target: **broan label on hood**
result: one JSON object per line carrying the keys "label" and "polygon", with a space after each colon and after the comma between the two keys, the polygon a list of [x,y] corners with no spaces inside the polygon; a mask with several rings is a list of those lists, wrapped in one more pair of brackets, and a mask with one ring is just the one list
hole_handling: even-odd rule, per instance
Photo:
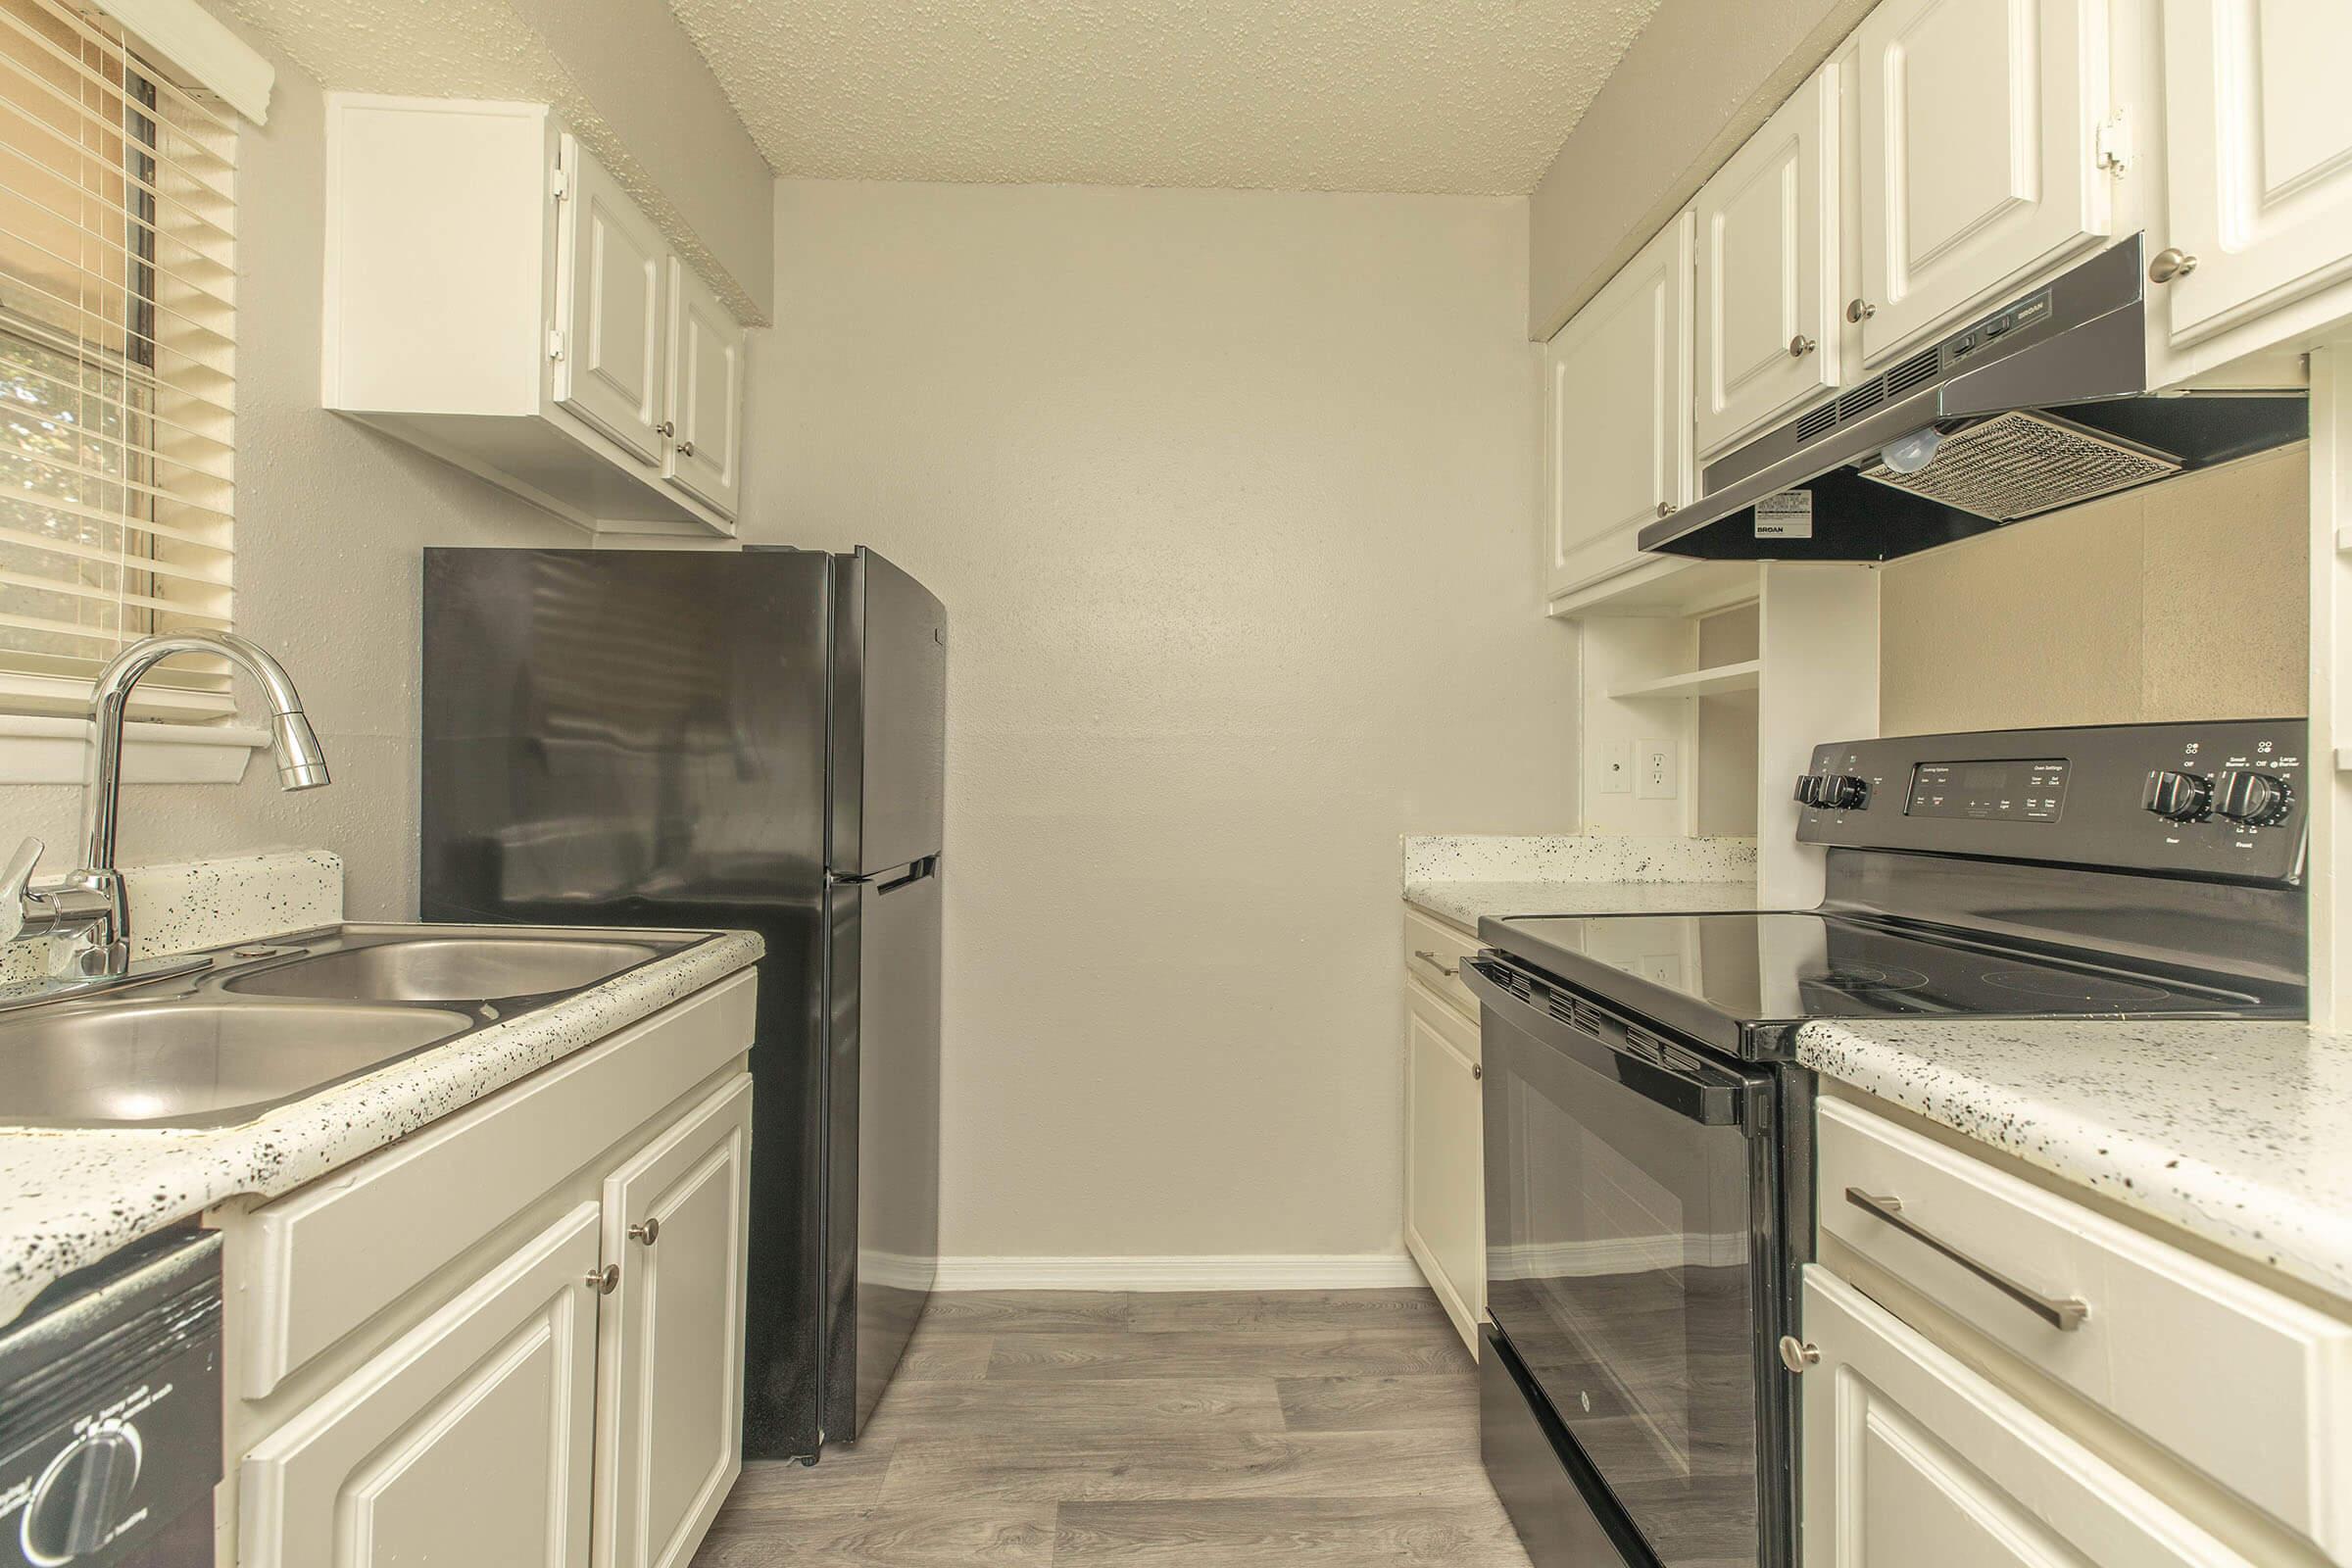
{"label": "broan label on hood", "polygon": [[1756,502],[1754,509],[1754,537],[1758,539],[1810,539],[1813,534],[1813,493],[1807,490],[1789,490],[1765,495]]}

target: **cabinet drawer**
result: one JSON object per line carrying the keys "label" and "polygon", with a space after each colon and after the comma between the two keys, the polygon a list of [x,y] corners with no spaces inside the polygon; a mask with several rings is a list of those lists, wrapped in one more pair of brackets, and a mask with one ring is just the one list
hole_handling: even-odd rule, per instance
{"label": "cabinet drawer", "polygon": [[[2352,1327],[1858,1106],[1826,1099],[1819,1103],[1819,1226],[2051,1378],[2094,1402],[2339,1558],[2352,1546]],[[2029,1305],[1847,1195],[1897,1202],[1899,1219],[2033,1296],[2087,1309],[2073,1329],[2056,1327]]]}
{"label": "cabinet drawer", "polygon": [[251,1293],[242,1311],[240,1396],[266,1397],[284,1378],[498,1229],[519,1211],[752,1045],[755,975],[747,971],[663,1010],[403,1141],[252,1213],[249,1224]]}
{"label": "cabinet drawer", "polygon": [[1462,961],[1480,950],[1477,940],[1407,906],[1403,923],[1402,956],[1407,973],[1467,1015],[1476,1019],[1479,1009],[1476,998],[1459,976]]}

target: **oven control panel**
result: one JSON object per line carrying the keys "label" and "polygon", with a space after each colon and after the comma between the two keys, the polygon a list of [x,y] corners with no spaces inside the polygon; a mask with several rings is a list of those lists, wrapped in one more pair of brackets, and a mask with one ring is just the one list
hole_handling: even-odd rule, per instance
{"label": "oven control panel", "polygon": [[2293,883],[2303,875],[2307,813],[2305,723],[2292,719],[2199,722],[1963,733],[1826,744],[1815,749],[1810,769],[1796,782],[1799,841],[1824,845],[2048,862],[2253,882]]}

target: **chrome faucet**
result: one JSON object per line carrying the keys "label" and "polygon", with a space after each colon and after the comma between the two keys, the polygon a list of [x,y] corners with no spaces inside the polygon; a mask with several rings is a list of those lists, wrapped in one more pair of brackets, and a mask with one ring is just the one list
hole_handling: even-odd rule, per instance
{"label": "chrome faucet", "polygon": [[29,884],[43,848],[38,839],[25,839],[0,875],[0,943],[30,929],[70,939],[53,947],[51,973],[69,983],[117,979],[130,973],[130,917],[123,880],[115,864],[124,720],[131,691],[161,661],[185,652],[218,655],[251,675],[263,687],[270,706],[270,724],[281,790],[311,789],[330,782],[324,754],[303,710],[299,693],[282,665],[268,652],[245,638],[227,632],[190,632],[147,637],[122,649],[96,677],[89,713],[93,731],[84,781],[81,867],[39,890]]}

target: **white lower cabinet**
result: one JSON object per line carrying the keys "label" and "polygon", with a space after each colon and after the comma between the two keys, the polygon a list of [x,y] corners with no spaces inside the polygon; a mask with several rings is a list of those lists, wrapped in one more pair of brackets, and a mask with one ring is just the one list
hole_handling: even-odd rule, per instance
{"label": "white lower cabinet", "polygon": [[230,1503],[238,1568],[686,1568],[740,1470],[753,1083],[748,1070],[757,983],[748,971],[717,983],[402,1141],[268,1204],[215,1212],[224,1243],[233,1390],[223,1434],[239,1473]]}
{"label": "white lower cabinet", "polygon": [[2233,1568],[2253,1562],[1817,1264],[1803,1270],[1803,1333],[1820,1357],[1802,1376],[1803,1563],[1809,1568]]}
{"label": "white lower cabinet", "polygon": [[1483,1080],[1478,1024],[1410,978],[1406,984],[1407,1147],[1405,1236],[1408,1250],[1475,1356],[1484,1309],[1485,1250],[1483,1186]]}
{"label": "white lower cabinet", "polygon": [[590,1425],[596,1393],[596,1298],[587,1282],[600,1264],[599,1213],[591,1203],[573,1209],[278,1431],[243,1461],[243,1568],[376,1568],[427,1562],[582,1568],[590,1561]]}
{"label": "white lower cabinet", "polygon": [[618,1288],[603,1301],[600,1324],[596,1478],[598,1568],[684,1568],[741,1470],[741,1399],[749,1231],[747,1202],[753,1083],[746,1075],[722,1089],[607,1179],[603,1208],[605,1256],[623,1260]]}

